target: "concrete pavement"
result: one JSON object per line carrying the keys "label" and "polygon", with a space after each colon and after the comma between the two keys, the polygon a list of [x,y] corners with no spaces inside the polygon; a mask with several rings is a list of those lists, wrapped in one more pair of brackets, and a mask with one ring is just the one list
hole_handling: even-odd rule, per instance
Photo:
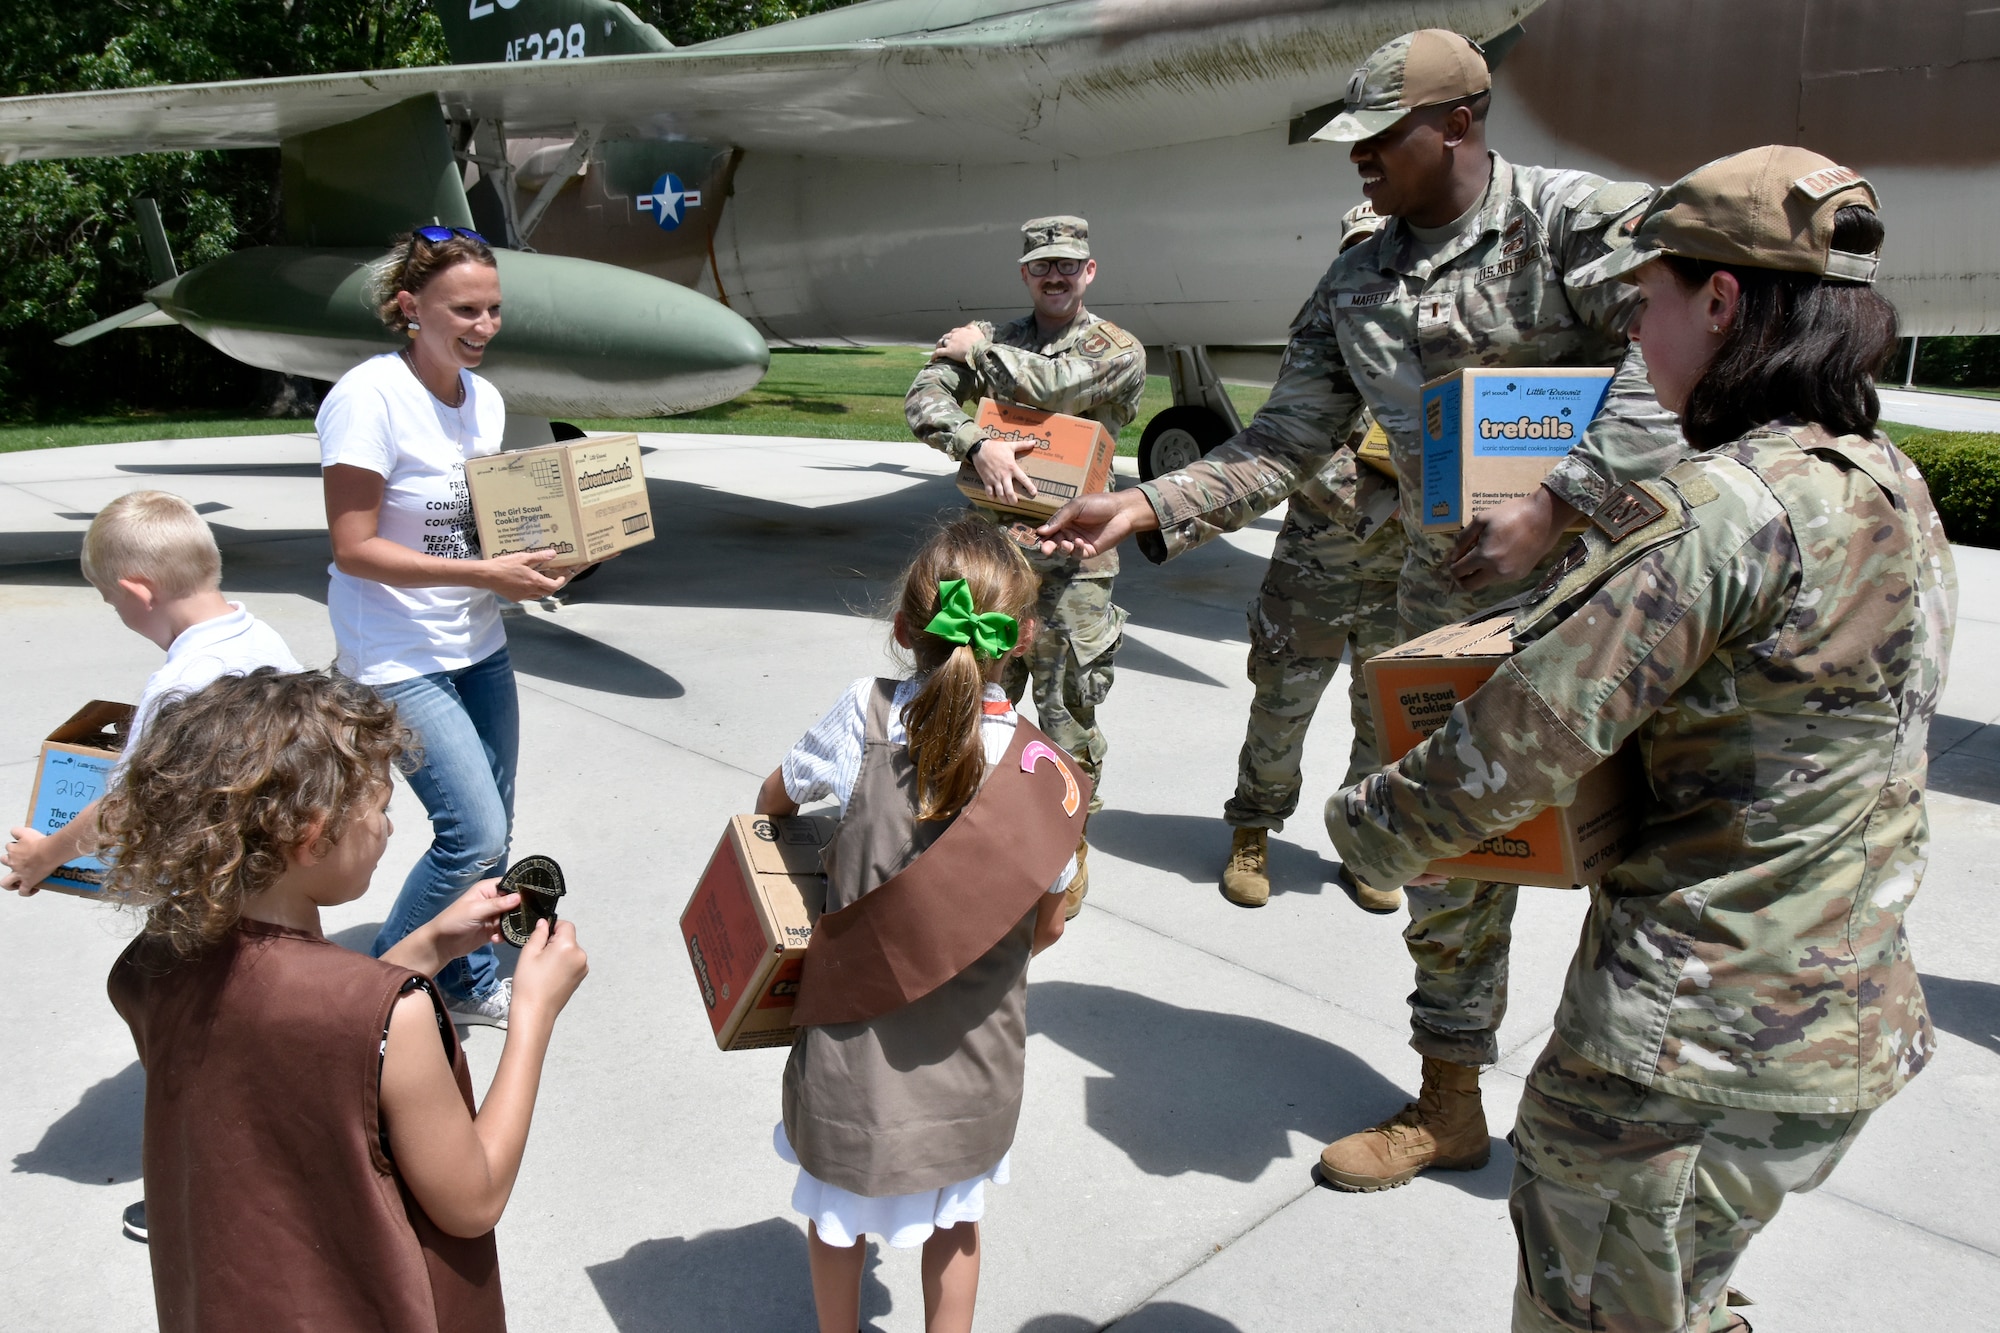
{"label": "concrete pavement", "polygon": [[[1409,964],[1393,920],[1362,916],[1325,883],[1329,846],[1315,815],[1301,815],[1273,846],[1277,894],[1260,912],[1231,908],[1213,888],[1228,836],[1220,821],[1248,703],[1243,614],[1278,525],[1271,519],[1162,568],[1129,555],[1118,598],[1134,615],[1104,720],[1113,743],[1087,909],[1031,973],[1030,1076],[1012,1183],[990,1193],[979,1327],[1023,1333],[1503,1329],[1516,1257],[1506,1214],[1507,1132],[1523,1075],[1543,1043],[1583,909],[1581,894],[1523,891],[1502,1067],[1485,1079],[1495,1150],[1489,1167],[1367,1197],[1315,1189],[1309,1171],[1321,1142],[1396,1109],[1417,1077],[1405,1039]],[[659,539],[607,566],[562,610],[509,617],[525,720],[516,850],[556,856],[593,972],[559,1025],[524,1171],[499,1235],[509,1307],[517,1330],[792,1330],[812,1327],[803,1240],[771,1142],[783,1054],[715,1051],[673,923],[728,815],[749,807],[760,778],[853,677],[891,669],[879,608],[921,524],[959,501],[940,458],[914,445],[659,434],[645,437]],[[1828,1186],[1787,1206],[1738,1273],[1760,1333],[1963,1328],[2000,1295],[2000,1161],[2000,990],[1986,905],[2000,851],[2000,553],[1961,549],[1962,619],[1933,772],[1934,859],[1909,925],[1941,1035],[1935,1065],[1880,1114]],[[73,563],[88,516],[123,490],[158,485],[201,505],[225,546],[225,589],[278,627],[304,661],[330,659],[316,448],[308,436],[78,448],[0,457],[0,606],[13,630],[0,669],[0,808],[24,809],[38,740],[84,699],[131,699],[161,656],[101,604]],[[0,979],[9,1091],[0,1101],[1,1330],[152,1328],[146,1249],[119,1237],[118,1212],[138,1196],[140,1073],[102,982],[134,919],[91,903],[48,895],[0,904],[12,961]],[[336,938],[363,947],[428,836],[418,805],[399,787],[395,835],[372,892],[327,919]],[[922,1327],[915,1252],[877,1251],[867,1289],[871,1328],[902,1333]],[[1331,791],[1348,744],[1344,707],[1326,708],[1308,751],[1308,809]],[[467,1040],[478,1079],[490,1077],[501,1035],[476,1029]]]}
{"label": "concrete pavement", "polygon": [[1909,390],[1881,388],[1879,392],[1884,417],[1894,422],[1945,431],[2000,432],[2000,399],[1995,399],[1925,390]]}

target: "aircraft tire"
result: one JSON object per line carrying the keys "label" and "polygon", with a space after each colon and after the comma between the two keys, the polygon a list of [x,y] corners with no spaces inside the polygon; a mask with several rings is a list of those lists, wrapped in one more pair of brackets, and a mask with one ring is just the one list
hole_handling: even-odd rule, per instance
{"label": "aircraft tire", "polygon": [[1174,406],[1161,411],[1150,421],[1142,435],[1138,451],[1138,462],[1141,481],[1149,481],[1196,461],[1230,437],[1231,432],[1221,417],[1203,406]]}

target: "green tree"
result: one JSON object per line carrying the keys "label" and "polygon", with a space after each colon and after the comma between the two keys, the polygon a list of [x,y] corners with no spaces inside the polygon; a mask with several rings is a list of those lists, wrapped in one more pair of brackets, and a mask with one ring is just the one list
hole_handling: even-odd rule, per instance
{"label": "green tree", "polygon": [[[185,268],[276,238],[278,154],[264,150],[227,153],[169,153],[27,162],[0,169],[0,418],[16,420],[127,408],[249,407],[275,389],[274,379],[232,360],[179,329],[120,333],[71,350],[53,346],[55,337],[139,302],[153,282],[130,205],[141,196],[159,201],[176,259]],[[0,9],[0,94],[26,95],[438,63],[445,59],[441,30],[423,0],[12,0]]]}
{"label": "green tree", "polygon": [[629,6],[676,45],[689,45],[850,5],[855,0],[642,0]]}

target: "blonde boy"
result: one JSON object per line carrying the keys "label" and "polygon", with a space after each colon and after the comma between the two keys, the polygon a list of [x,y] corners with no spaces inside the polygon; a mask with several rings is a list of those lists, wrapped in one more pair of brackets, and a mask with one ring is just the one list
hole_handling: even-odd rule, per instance
{"label": "blonde boy", "polygon": [[[187,501],[168,492],[134,491],[111,502],[95,517],[86,535],[81,556],[82,572],[126,626],[168,652],[166,662],[148,679],[126,737],[127,752],[136,745],[158,705],[168,696],[195,692],[222,676],[245,674],[268,665],[292,673],[303,669],[277,632],[220,593],[221,556],[208,525]],[[0,886],[30,896],[55,869],[95,850],[98,803],[92,802],[66,827],[46,836],[26,827],[12,828],[10,844],[0,861],[7,869]]]}

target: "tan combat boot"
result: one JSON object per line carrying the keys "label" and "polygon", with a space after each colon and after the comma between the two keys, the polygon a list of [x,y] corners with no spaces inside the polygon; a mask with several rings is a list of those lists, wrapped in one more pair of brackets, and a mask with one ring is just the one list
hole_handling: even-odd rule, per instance
{"label": "tan combat boot", "polygon": [[1230,902],[1247,907],[1261,907],[1268,902],[1270,891],[1268,868],[1268,831],[1262,828],[1234,828],[1230,855],[1221,877],[1221,892]]}
{"label": "tan combat boot", "polygon": [[1087,857],[1089,849],[1087,842],[1080,840],[1075,852],[1076,872],[1065,891],[1066,902],[1064,915],[1066,921],[1074,919],[1080,912],[1082,903],[1088,892],[1089,880]]}
{"label": "tan combat boot", "polygon": [[1371,1192],[1402,1186],[1426,1169],[1472,1170],[1485,1166],[1489,1158],[1490,1144],[1478,1088],[1478,1069],[1427,1057],[1423,1058],[1423,1084],[1419,1099],[1378,1125],[1335,1141],[1321,1152],[1319,1171],[1326,1182],[1344,1191]]}
{"label": "tan combat boot", "polygon": [[1401,910],[1404,900],[1402,889],[1380,890],[1359,881],[1342,863],[1336,868],[1335,881],[1355,905],[1372,914],[1389,914]]}

